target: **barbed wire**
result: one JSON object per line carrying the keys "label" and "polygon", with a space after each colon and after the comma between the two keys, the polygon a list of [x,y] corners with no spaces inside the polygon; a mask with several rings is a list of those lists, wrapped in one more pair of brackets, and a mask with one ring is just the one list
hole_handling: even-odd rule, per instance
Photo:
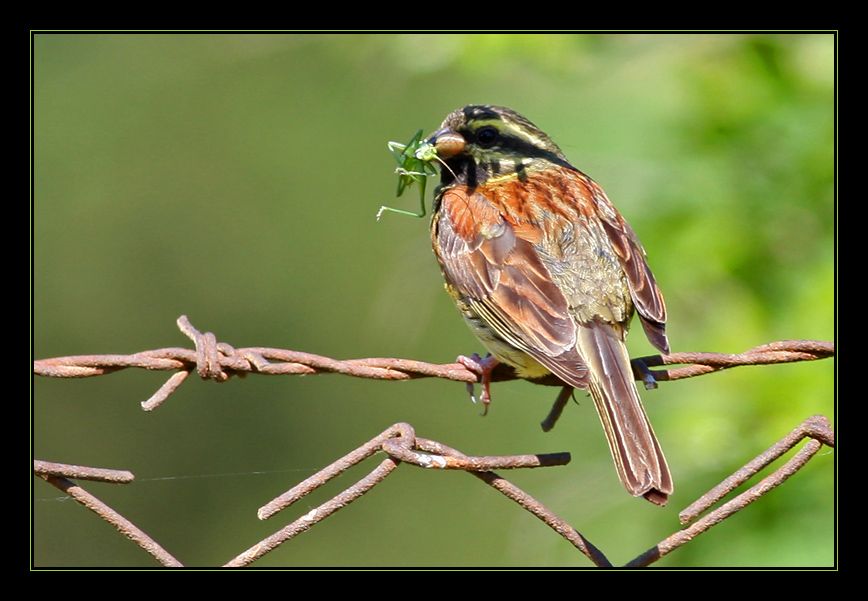
{"label": "barbed wire", "polygon": [[[402,463],[428,469],[456,469],[466,471],[495,489],[535,516],[570,543],[598,567],[612,567],[609,559],[577,530],[532,496],[491,470],[532,468],[564,465],[570,461],[569,453],[507,456],[470,457],[444,444],[416,436],[414,429],[407,423],[399,422],[258,509],[258,517],[263,520],[272,517],[357,464],[378,452],[388,455],[374,470],[332,498],[249,548],[225,564],[224,568],[247,566],[361,497],[383,481]],[[805,420],[790,433],[709,491],[679,514],[682,524],[694,523],[674,533],[627,563],[627,568],[648,566],[749,505],[781,484],[803,467],[824,445],[835,447],[834,432],[825,416],[813,416]],[[137,527],[65,477],[123,483],[132,482],[133,476],[128,472],[34,461],[34,473],[65,492],[110,523],[167,567],[179,567],[183,565]],[[804,438],[811,439],[789,461],[751,488],[698,520],[699,516],[752,476],[798,444]]]}
{"label": "barbed wire", "polygon": [[[784,482],[803,467],[824,445],[835,448],[835,436],[827,417],[816,415],[806,419],[787,435],[699,498],[679,514],[679,520],[684,525],[696,520],[693,524],[674,533],[626,564],[626,567],[641,567],[648,566],[751,504]],[[698,520],[700,515],[759,471],[773,462],[805,438],[810,439],[789,461],[752,487]]]}
{"label": "barbed wire", "polygon": [[[195,349],[163,348],[126,355],[82,355],[35,360],[33,364],[34,373],[41,376],[64,378],[81,378],[98,376],[129,368],[140,368],[159,371],[177,371],[141,406],[147,411],[153,410],[165,401],[187,378],[194,369],[201,378],[222,382],[234,375],[253,373],[272,375],[304,375],[335,373],[364,378],[387,380],[405,380],[433,377],[472,384],[478,383],[478,375],[459,363],[439,364],[396,358],[372,358],[340,360],[309,353],[279,348],[253,347],[236,349],[227,343],[219,342],[214,334],[197,330],[184,315],[177,319],[178,328],[193,341]],[[834,343],[814,340],[784,340],[761,345],[737,354],[687,352],[643,357],[632,360],[636,377],[648,387],[654,387],[658,381],[670,381],[694,377],[738,366],[761,365],[817,360],[834,356]],[[543,429],[551,429],[570,395],[563,391],[543,424]],[[519,379],[514,370],[502,363],[493,371],[492,382]],[[564,386],[555,376],[533,381],[541,385]],[[653,366],[687,365],[667,370],[650,370]]]}
{"label": "barbed wire", "polygon": [[98,515],[104,520],[112,525],[124,536],[130,539],[160,562],[165,567],[184,567],[181,563],[143,531],[115,510],[76,483],[72,482],[69,478],[119,484],[126,484],[133,481],[134,476],[131,472],[73,465],[34,460],[33,465],[33,473]]}
{"label": "barbed wire", "polygon": [[[533,497],[492,470],[546,467],[569,463],[569,453],[502,456],[468,456],[440,442],[418,437],[410,424],[396,424],[260,508],[258,518],[266,520],[378,451],[388,455],[375,469],[342,492],[251,547],[226,563],[227,567],[246,566],[364,495],[391,474],[401,463],[429,469],[454,469],[466,471],[514,501],[546,524],[586,556],[595,566],[612,566],[607,557],[574,528]],[[239,348],[218,341],[214,333],[198,331],[183,315],[176,321],[180,330],[193,341],[195,349],[164,348],[127,355],[85,355],[37,360],[33,365],[34,374],[51,377],[76,378],[98,376],[133,367],[175,372],[142,407],[152,411],[170,396],[195,369],[200,377],[220,382],[249,373],[276,375],[333,373],[384,380],[402,380],[433,377],[474,384],[479,377],[460,363],[440,364],[393,358],[368,358],[342,361],[305,352],[263,347]],[[784,438],[746,464],[680,513],[682,528],[625,565],[648,566],[768,493],[803,467],[824,445],[834,448],[834,432],[825,416],[809,417]],[[633,359],[636,378],[650,388],[660,381],[678,380],[738,366],[810,361],[834,356],[834,343],[809,340],[788,340],[761,345],[739,354],[701,353],[675,353]],[[166,566],[183,565],[132,523],[69,478],[117,483],[132,483],[133,475],[129,472],[34,461],[34,473],[99,515]],[[806,437],[811,439],[785,464],[751,488],[701,518],[701,514]],[[553,426],[573,392],[553,376],[534,383],[563,387],[542,427],[547,430]],[[516,374],[503,364],[493,373],[493,381],[517,380]],[[649,369],[665,365],[685,365],[667,370]]]}

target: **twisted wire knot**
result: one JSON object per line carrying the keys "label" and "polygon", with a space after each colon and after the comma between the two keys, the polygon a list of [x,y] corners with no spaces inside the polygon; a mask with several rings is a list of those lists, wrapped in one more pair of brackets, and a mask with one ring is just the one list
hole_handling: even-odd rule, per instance
{"label": "twisted wire knot", "polygon": [[196,354],[196,367],[198,375],[204,379],[210,379],[221,382],[228,380],[230,376],[222,367],[222,358],[234,358],[237,352],[230,344],[218,342],[216,336],[211,332],[201,333],[192,325],[186,315],[181,315],[176,322],[180,330],[194,343]]}

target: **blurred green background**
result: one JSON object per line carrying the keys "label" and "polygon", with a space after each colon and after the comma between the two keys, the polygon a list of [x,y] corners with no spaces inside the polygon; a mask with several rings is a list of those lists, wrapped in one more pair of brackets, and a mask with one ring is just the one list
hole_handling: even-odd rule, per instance
{"label": "blurred green background", "polygon": [[[180,314],[232,345],[284,347],[338,357],[393,356],[440,362],[481,349],[444,293],[424,221],[387,214],[379,224],[373,218],[380,204],[416,208],[415,192],[398,200],[387,140],[405,141],[419,128],[432,131],[449,111],[469,103],[503,104],[522,112],[553,137],[574,164],[599,181],[642,239],[668,303],[673,350],[735,352],[776,339],[834,337],[834,36],[821,35],[36,35],[34,45],[34,352],[36,357],[125,352],[190,344],[173,325]],[[628,496],[618,482],[594,407],[583,394],[549,435],[538,428],[557,390],[518,382],[495,384],[493,410],[483,420],[460,384],[437,380],[391,383],[340,377],[249,377],[218,385],[192,378],[161,409],[146,415],[138,406],[164,382],[165,374],[130,371],[88,380],[35,379],[33,436],[36,458],[132,470],[138,480],[129,486],[88,485],[189,566],[218,565],[332,496],[374,465],[372,461],[267,522],[256,520],[256,508],[398,420],[471,455],[569,451],[574,459],[565,467],[511,473],[507,476],[561,515],[617,562],[625,562],[678,528],[677,511],[812,414],[833,415],[833,361],[740,369],[662,386],[642,395],[676,479],[676,492],[665,510]],[[404,466],[372,493],[259,561],[258,566],[588,566],[590,562],[537,520],[467,474],[428,472]],[[662,560],[660,566],[828,566],[834,561],[834,455],[825,449],[800,473],[760,502]],[[100,520],[40,480],[33,485],[35,566],[153,566],[152,559]],[[637,326],[629,344],[634,356],[654,353]]]}

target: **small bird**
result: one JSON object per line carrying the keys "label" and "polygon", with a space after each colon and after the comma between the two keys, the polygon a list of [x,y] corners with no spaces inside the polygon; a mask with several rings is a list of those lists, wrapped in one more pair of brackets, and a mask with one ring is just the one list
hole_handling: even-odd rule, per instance
{"label": "small bird", "polygon": [[427,141],[441,163],[441,181],[435,193],[431,231],[432,244],[449,293],[471,329],[492,354],[485,358],[461,356],[457,359],[481,377],[483,404],[490,403],[490,373],[499,362],[509,364],[520,377],[531,380],[553,374],[567,385],[589,391],[603,425],[618,474],[628,492],[663,506],[674,489],[670,471],[639,398],[625,340],[635,307],[649,341],[664,353],[668,352],[665,302],[646,261],[646,254],[637,237],[597,183],[570,164],[558,146],[529,120],[509,108],[489,105],[470,105],[450,113]]}

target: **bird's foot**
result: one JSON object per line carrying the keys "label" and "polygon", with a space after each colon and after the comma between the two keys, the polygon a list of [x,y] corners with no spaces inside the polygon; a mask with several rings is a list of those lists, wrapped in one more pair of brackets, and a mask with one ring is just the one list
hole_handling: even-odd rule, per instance
{"label": "bird's foot", "polygon": [[[491,401],[490,389],[491,375],[494,369],[500,362],[489,353],[485,358],[481,358],[479,354],[475,353],[469,357],[462,355],[457,357],[456,362],[460,363],[479,377],[479,381],[482,387],[482,391],[479,399],[483,406],[483,411],[482,415],[486,415]],[[473,403],[476,403],[475,390],[474,384],[468,382],[467,387]]]}
{"label": "bird's foot", "polygon": [[658,386],[654,373],[644,362],[639,359],[632,359],[631,364],[635,376],[642,381],[646,390],[656,389]]}

